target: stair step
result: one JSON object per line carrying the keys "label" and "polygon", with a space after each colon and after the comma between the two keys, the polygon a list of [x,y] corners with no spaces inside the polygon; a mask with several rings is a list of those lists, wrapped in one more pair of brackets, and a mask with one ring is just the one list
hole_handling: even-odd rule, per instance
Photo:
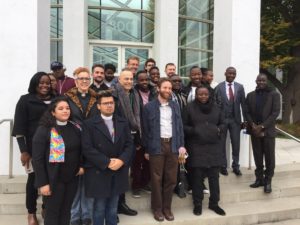
{"label": "stair step", "polygon": [[[15,176],[14,178],[10,179],[9,180],[7,176],[0,176],[0,194],[17,193],[25,193],[25,191],[27,176],[25,175],[21,175],[19,176]],[[229,175],[228,176],[224,176],[220,175],[220,184],[231,184],[244,183],[248,182],[249,184],[254,181],[255,177],[254,176],[254,172],[253,170],[249,170],[245,168],[240,169],[244,175],[240,177],[236,177],[231,171],[231,169],[227,170],[229,171]],[[300,178],[300,163],[293,163],[295,164],[281,165],[276,167],[275,174],[275,178]]]}
{"label": "stair step", "polygon": [[[267,200],[271,199],[288,197],[293,196],[300,196],[300,177],[295,179],[274,179],[272,187],[274,191],[270,194],[265,194],[262,187],[254,189],[249,187],[249,183],[226,184],[226,183],[221,184],[221,199],[220,204],[224,204],[241,202],[261,200]],[[19,194],[0,194],[0,215],[10,215],[14,214],[15,215],[26,214],[25,203],[25,196],[24,192]],[[142,193],[142,198],[132,198],[130,191],[126,195],[126,200],[128,205],[139,211],[144,210],[150,209],[150,194],[146,193]],[[174,193],[173,200],[173,204],[172,204],[174,208],[193,208],[192,199],[191,195],[187,194],[187,197],[182,199],[178,198]],[[203,204],[207,205],[208,201],[209,195],[205,195]],[[41,207],[41,196],[38,201],[38,209],[42,208]]]}
{"label": "stair step", "polygon": [[265,223],[259,225],[299,225],[300,223],[300,219],[292,219],[291,220],[281,221],[279,222]]}
{"label": "stair step", "polygon": [[[221,204],[222,208],[226,211],[227,216],[220,216],[208,209],[206,204],[203,205],[203,212],[201,216],[194,216],[192,212],[192,208],[177,208],[173,209],[175,220],[169,224],[176,225],[202,225],[206,224],[213,225],[240,225],[257,224],[276,221],[275,222],[292,219],[300,219],[299,209],[300,211],[300,196],[295,197],[289,197],[283,198],[243,202],[232,204]],[[155,223],[155,221],[150,210],[139,211],[139,216],[131,217],[120,215],[120,225],[151,225]]]}

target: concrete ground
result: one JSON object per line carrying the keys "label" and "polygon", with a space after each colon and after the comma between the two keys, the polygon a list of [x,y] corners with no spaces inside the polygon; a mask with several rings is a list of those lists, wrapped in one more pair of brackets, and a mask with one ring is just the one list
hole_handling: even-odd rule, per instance
{"label": "concrete ground", "polygon": [[276,147],[275,151],[276,155],[276,165],[282,165],[287,164],[300,163],[300,143],[297,142],[291,139],[280,138],[276,138]]}

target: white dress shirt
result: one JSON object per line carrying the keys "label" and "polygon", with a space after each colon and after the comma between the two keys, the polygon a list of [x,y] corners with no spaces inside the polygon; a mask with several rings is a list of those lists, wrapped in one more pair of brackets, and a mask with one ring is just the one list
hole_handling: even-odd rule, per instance
{"label": "white dress shirt", "polygon": [[160,105],[160,137],[163,138],[171,138],[172,136],[172,110],[168,103],[165,103]]}
{"label": "white dress shirt", "polygon": [[[228,100],[230,100],[229,93],[229,84],[228,86],[229,82],[225,81],[226,85],[226,93]],[[233,94],[234,97],[235,95],[234,84],[234,80],[232,83],[231,81],[231,87]]]}

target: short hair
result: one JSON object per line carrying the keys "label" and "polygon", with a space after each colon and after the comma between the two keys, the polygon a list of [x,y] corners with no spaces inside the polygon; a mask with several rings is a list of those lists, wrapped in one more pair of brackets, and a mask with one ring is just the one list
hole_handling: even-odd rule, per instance
{"label": "short hair", "polygon": [[139,75],[145,73],[147,74],[147,71],[145,70],[141,70],[137,72],[135,76],[137,80],[138,79]]}
{"label": "short hair", "polygon": [[172,86],[172,83],[170,79],[171,78],[164,77],[162,78],[160,78],[158,82],[157,86],[160,88],[162,84],[166,82],[170,82]]}
{"label": "short hair", "polygon": [[90,76],[90,72],[88,68],[84,67],[79,67],[75,69],[73,73],[74,77],[77,77],[78,74],[82,72],[87,72]]}
{"label": "short hair", "polygon": [[153,66],[149,71],[150,74],[152,70],[157,69],[159,72],[159,68],[157,66]]}
{"label": "short hair", "polygon": [[[49,76],[46,72],[41,71],[36,73],[35,73],[31,79],[29,84],[28,91],[31,94],[36,94],[37,92],[36,88],[38,87],[40,80],[43,76],[47,76],[51,82],[51,80]],[[51,91],[51,86],[49,91],[50,93]]]}
{"label": "short hair", "polygon": [[100,91],[102,92],[98,94],[98,96],[97,103],[100,104],[101,104],[101,102],[102,98],[111,97],[113,97],[112,92],[112,90],[107,90],[103,91]]}
{"label": "short hair", "polygon": [[103,69],[104,71],[104,66],[101,64],[94,64],[92,67],[92,72],[94,72],[94,69],[97,67],[99,67]]}
{"label": "short hair", "polygon": [[[193,66],[190,68],[190,74],[193,69],[200,69],[201,70],[199,66],[196,65],[195,66]],[[202,71],[201,72],[202,72]]]}
{"label": "short hair", "polygon": [[200,69],[202,74],[205,75],[206,75],[209,70],[208,68],[201,67]]}
{"label": "short hair", "polygon": [[210,91],[208,87],[204,85],[200,85],[196,87],[195,94],[197,94],[197,91],[202,88],[204,88],[208,90],[209,94],[210,97],[211,95]]}
{"label": "short hair", "polygon": [[148,58],[145,63],[144,65],[145,65],[146,67],[149,62],[155,63],[153,64],[156,65],[156,61],[152,58]]}
{"label": "short hair", "polygon": [[105,71],[109,69],[110,69],[115,73],[116,72],[116,68],[113,64],[109,63],[108,63],[104,65],[104,69]]}
{"label": "short hair", "polygon": [[139,57],[135,56],[129,56],[131,57],[127,58],[127,64],[128,64],[130,60],[137,60],[139,63],[140,61]]}
{"label": "short hair", "polygon": [[173,63],[167,63],[165,67],[165,69],[169,66],[175,66],[175,67],[177,66]]}

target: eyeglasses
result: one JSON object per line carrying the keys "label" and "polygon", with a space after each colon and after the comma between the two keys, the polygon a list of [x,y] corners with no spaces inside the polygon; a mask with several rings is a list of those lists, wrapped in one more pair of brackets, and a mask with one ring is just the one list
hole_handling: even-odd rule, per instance
{"label": "eyeglasses", "polygon": [[99,104],[106,106],[113,105],[114,105],[114,102],[112,101],[110,102],[105,102]]}
{"label": "eyeglasses", "polygon": [[82,81],[90,81],[91,79],[92,78],[84,77],[78,77],[77,80]]}

